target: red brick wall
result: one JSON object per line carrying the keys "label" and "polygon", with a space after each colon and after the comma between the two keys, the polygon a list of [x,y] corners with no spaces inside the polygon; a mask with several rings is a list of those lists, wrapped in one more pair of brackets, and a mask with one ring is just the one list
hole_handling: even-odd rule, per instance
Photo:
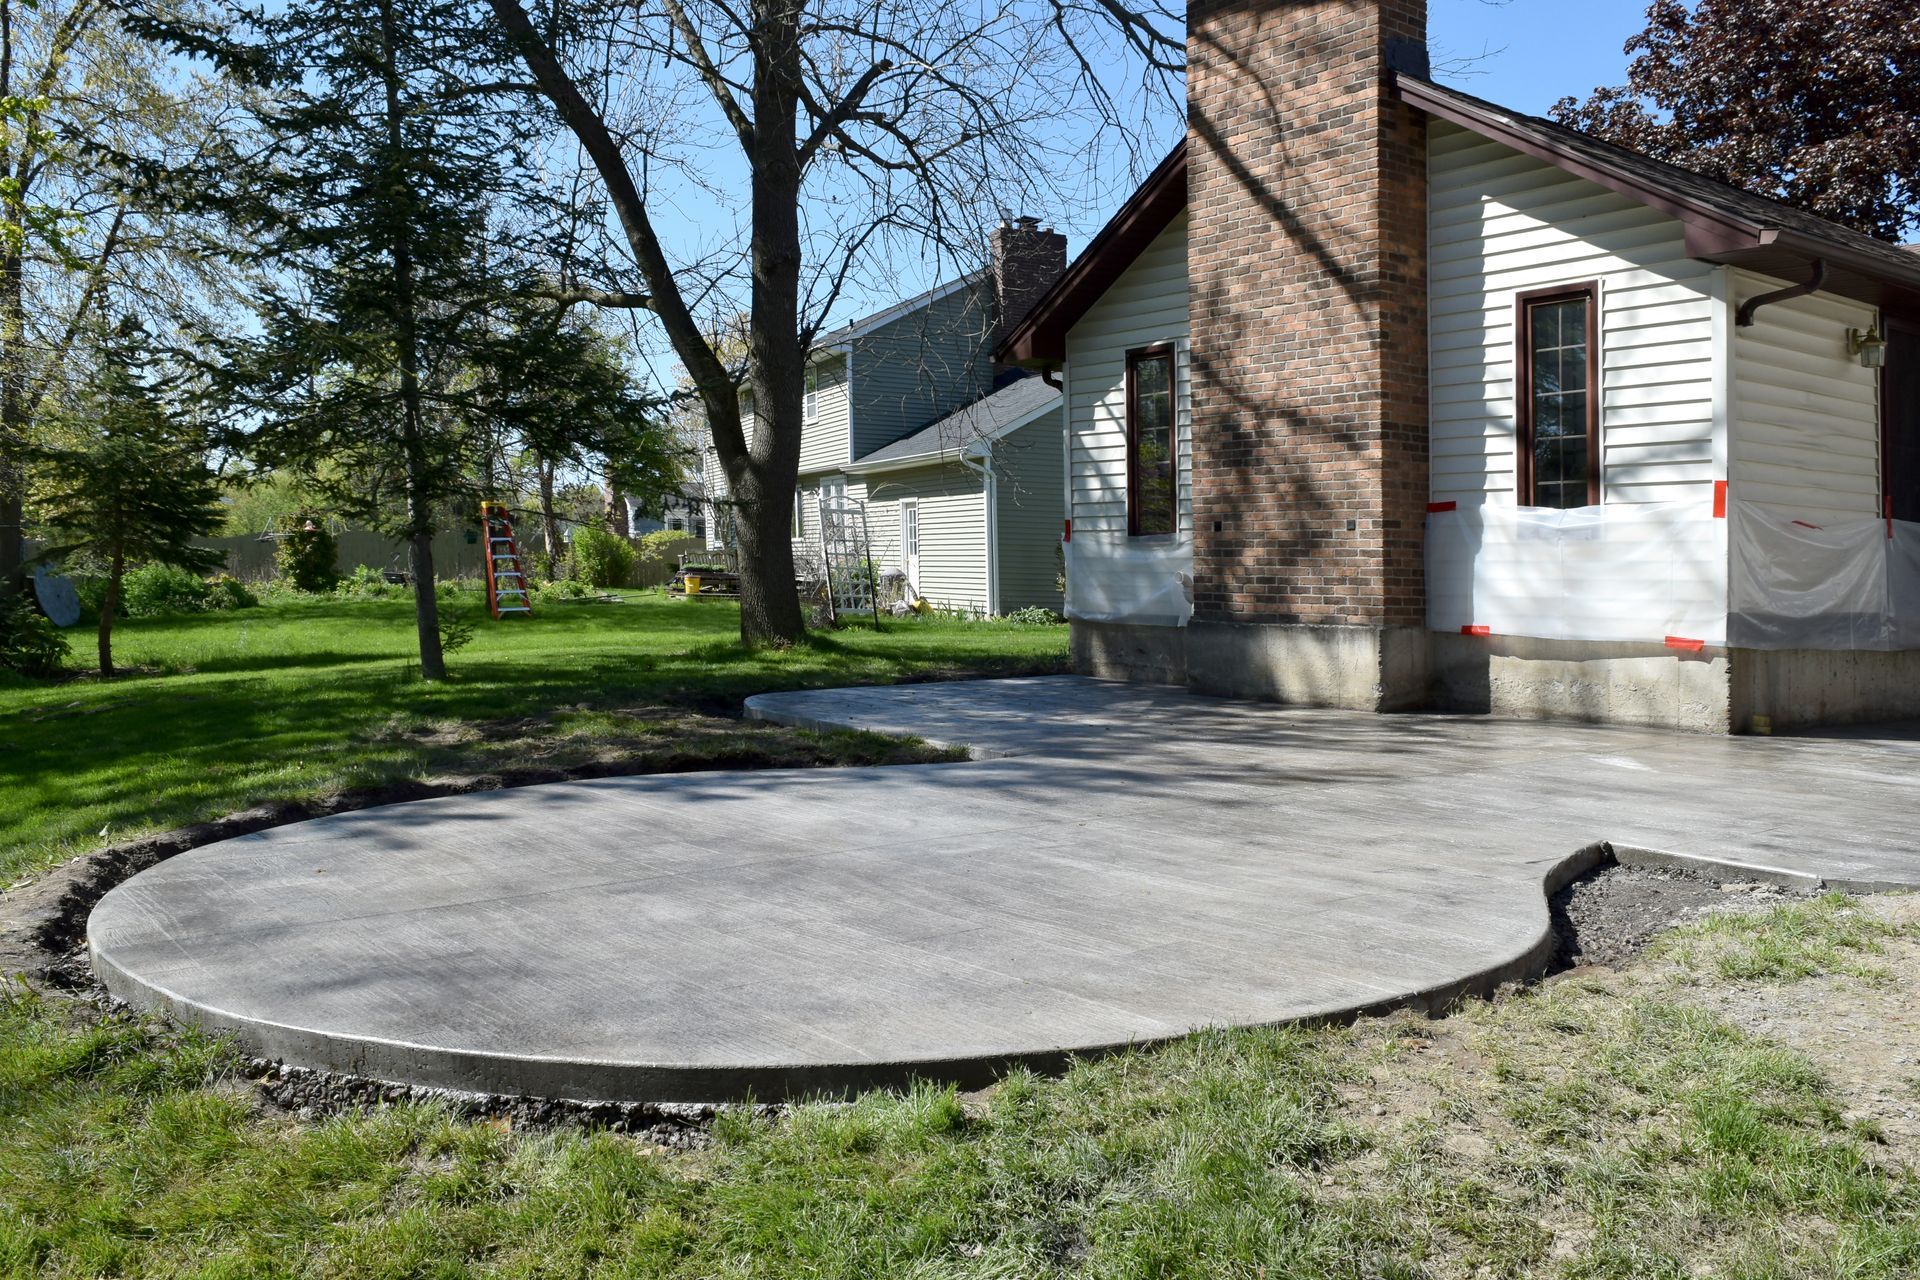
{"label": "red brick wall", "polygon": [[1423,532],[1427,484],[1425,116],[1386,97],[1385,48],[1388,38],[1425,40],[1425,0],[1204,0],[1189,6],[1189,248],[1196,616],[1206,620],[1420,626],[1424,620]]}

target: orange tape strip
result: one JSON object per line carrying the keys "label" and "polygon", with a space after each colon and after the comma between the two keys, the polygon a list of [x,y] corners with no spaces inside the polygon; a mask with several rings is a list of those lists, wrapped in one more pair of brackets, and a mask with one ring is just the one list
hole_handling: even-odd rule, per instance
{"label": "orange tape strip", "polygon": [[1454,511],[1457,507],[1457,501],[1445,501],[1443,502],[1430,502],[1427,506],[1427,513],[1438,513]]}
{"label": "orange tape strip", "polygon": [[1714,482],[1713,500],[1713,518],[1726,518],[1727,512],[1728,488],[1728,482],[1724,480],[1718,480]]}
{"label": "orange tape strip", "polygon": [[1473,636],[1490,636],[1490,626],[1484,625],[1466,625],[1461,627],[1461,634]]}
{"label": "orange tape strip", "polygon": [[1666,647],[1691,652],[1699,652],[1703,650],[1706,642],[1700,640],[1674,636],[1666,636],[1665,641]]}

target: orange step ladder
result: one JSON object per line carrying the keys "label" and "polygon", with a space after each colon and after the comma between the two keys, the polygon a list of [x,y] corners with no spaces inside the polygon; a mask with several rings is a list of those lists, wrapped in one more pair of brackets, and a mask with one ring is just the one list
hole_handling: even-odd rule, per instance
{"label": "orange step ladder", "polygon": [[531,616],[531,597],[510,514],[505,504],[484,502],[480,509],[487,545],[487,594],[490,613],[496,620],[508,615]]}

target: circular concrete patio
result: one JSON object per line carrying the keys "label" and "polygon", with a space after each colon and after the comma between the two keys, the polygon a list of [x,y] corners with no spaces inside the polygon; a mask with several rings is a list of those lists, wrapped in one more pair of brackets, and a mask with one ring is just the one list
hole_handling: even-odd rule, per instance
{"label": "circular concrete patio", "polygon": [[[1895,750],[1908,777],[1914,757],[1899,744],[1847,744],[1830,767],[1787,749],[1742,757],[1723,743],[1658,734],[1290,711],[1140,692],[1067,679],[762,699],[762,715],[923,728],[1006,758],[906,768],[680,775],[571,783],[429,800],[319,819],[197,849],[136,877],[104,898],[88,926],[95,971],[118,996],[236,1036],[252,1052],[309,1067],[480,1092],[649,1101],[764,1100],[932,1077],[977,1083],[1016,1061],[1040,1065],[1214,1025],[1260,1024],[1446,996],[1538,968],[1548,939],[1543,884],[1604,838],[1660,849],[1717,820],[1709,856],[1780,852],[1764,839],[1728,844],[1723,806],[1748,820],[1789,773],[1820,794],[1846,778],[1849,795],[1829,798],[1865,827],[1910,804],[1911,788],[1863,777],[1862,761]],[[1611,809],[1513,795],[1512,771],[1601,780]],[[1920,843],[1883,829],[1876,875],[1920,880]],[[1698,777],[1702,755],[1747,782],[1714,798]],[[1654,825],[1617,815],[1659,808]]]}

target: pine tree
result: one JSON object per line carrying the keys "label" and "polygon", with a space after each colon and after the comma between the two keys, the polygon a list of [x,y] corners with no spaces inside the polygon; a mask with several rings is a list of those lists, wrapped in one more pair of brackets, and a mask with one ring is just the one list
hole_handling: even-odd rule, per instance
{"label": "pine tree", "polygon": [[[523,311],[535,304],[543,279],[529,250],[546,216],[512,114],[472,85],[484,49],[462,0],[385,0],[351,5],[295,0],[231,28],[171,33],[179,48],[209,57],[259,90],[257,129],[270,144],[256,156],[236,148],[233,167],[207,202],[253,227],[279,287],[259,302],[260,332],[225,340],[214,388],[246,430],[242,448],[256,462],[306,473],[337,511],[404,538],[410,548],[421,673],[430,681],[445,676],[434,584],[433,536],[448,511],[471,506],[498,427],[501,362],[514,359]],[[501,233],[510,212],[518,238]]]}
{"label": "pine tree", "polygon": [[204,573],[225,560],[219,551],[194,545],[193,539],[216,534],[225,518],[218,479],[207,464],[204,441],[182,423],[164,400],[164,385],[155,379],[145,348],[145,332],[129,321],[102,341],[97,375],[81,391],[60,445],[44,447],[36,452],[37,500],[56,530],[48,558],[85,553],[106,565],[108,581],[98,626],[98,662],[101,675],[113,676],[112,636],[124,575],[129,568],[152,560]]}

